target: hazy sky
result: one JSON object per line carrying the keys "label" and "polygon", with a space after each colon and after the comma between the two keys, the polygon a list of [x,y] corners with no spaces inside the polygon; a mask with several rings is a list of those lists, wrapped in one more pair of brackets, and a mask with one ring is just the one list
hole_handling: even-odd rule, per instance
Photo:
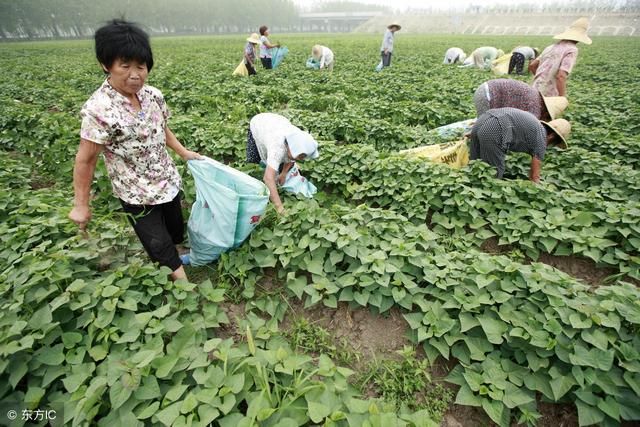
{"label": "hazy sky", "polygon": [[[361,3],[385,5],[397,9],[403,10],[407,8],[427,8],[431,7],[441,9],[460,8],[464,8],[470,5],[476,5],[483,6],[493,4],[512,4],[514,5],[519,3],[542,4],[552,2],[557,3],[557,0],[449,0],[445,1],[439,0],[353,0]],[[292,0],[297,4],[305,8],[331,0]]]}

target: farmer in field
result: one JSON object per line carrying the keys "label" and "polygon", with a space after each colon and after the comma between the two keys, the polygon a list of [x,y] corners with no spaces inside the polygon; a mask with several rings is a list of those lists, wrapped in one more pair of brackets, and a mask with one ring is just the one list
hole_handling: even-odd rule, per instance
{"label": "farmer in field", "polygon": [[278,44],[271,44],[268,38],[270,34],[268,27],[264,25],[259,28],[260,36],[260,59],[264,68],[267,69],[273,69],[271,49],[279,47],[281,46]]}
{"label": "farmer in field", "polygon": [[533,48],[526,46],[518,46],[512,50],[511,55],[509,62],[508,69],[508,74],[513,74],[514,72],[517,74],[523,74],[525,61],[529,61],[529,64],[533,60],[538,56],[539,52],[537,48]]}
{"label": "farmer in field", "polygon": [[463,66],[475,66],[475,67],[487,70],[491,68],[492,62],[497,59],[505,53],[501,50],[490,46],[484,46],[476,49],[470,54],[471,61],[469,63],[467,60]]}
{"label": "farmer in field", "polygon": [[462,49],[455,47],[453,47],[448,49],[445,53],[443,64],[449,64],[462,63],[466,60],[466,55]]}
{"label": "farmer in field", "polygon": [[249,75],[255,75],[256,73],[255,64],[258,54],[257,52],[258,46],[261,42],[259,37],[257,33],[252,33],[250,37],[246,39],[247,42],[244,49],[244,63]]}
{"label": "farmer in field", "polygon": [[479,86],[476,91],[473,98],[478,117],[491,109],[506,107],[511,107],[526,111],[534,115],[537,119],[545,121],[557,119],[562,114],[568,105],[568,100],[564,97],[545,97],[536,89],[521,81],[509,79],[494,79],[486,82]]}
{"label": "farmer in field", "polygon": [[288,172],[294,165],[296,161],[302,161],[306,159],[315,159],[319,157],[317,141],[308,133],[291,124],[289,120],[283,116],[272,113],[262,113],[254,116],[250,121],[247,140],[247,162],[263,164],[265,168],[263,179],[270,192],[270,199],[279,213],[284,213],[284,208],[278,192],[277,183],[283,185]]}
{"label": "farmer in field", "polygon": [[525,152],[532,156],[529,180],[539,184],[542,164],[547,146],[554,145],[566,149],[566,141],[571,129],[570,123],[563,119],[558,119],[548,122],[541,122],[532,113],[509,107],[489,110],[479,117],[471,130],[470,153],[470,160],[479,159],[495,167],[497,178],[502,178],[505,170],[505,157],[508,152]]}
{"label": "farmer in field", "polygon": [[166,124],[170,115],[161,91],[144,83],[154,63],[148,35],[136,25],[122,20],[114,20],[95,32],[95,48],[98,61],[107,78],[82,107],[81,139],[75,162],[73,178],[75,198],[69,218],[84,229],[91,218],[90,189],[98,157],[102,152],[115,196],[119,198],[123,209],[149,256],[153,261],[170,268],[172,280],[187,278],[175,245],[183,241],[184,227],[180,198],[181,179],[176,166],[167,152],[167,146],[185,160],[201,158],[198,153],[188,150],[181,144]]}
{"label": "farmer in field", "polygon": [[320,70],[326,69],[327,70],[332,71],[334,66],[334,54],[331,49],[325,46],[319,45],[314,45],[312,48],[312,57],[319,65]]}
{"label": "farmer in field", "polygon": [[394,34],[402,28],[398,23],[393,23],[388,26],[383,38],[381,46],[381,50],[382,64],[383,68],[385,67],[389,67],[391,63],[391,59],[394,47]]}
{"label": "farmer in field", "polygon": [[530,63],[529,69],[534,75],[532,86],[537,89],[545,96],[567,96],[566,82],[575,64],[578,53],[577,43],[580,42],[590,45],[592,41],[587,35],[587,30],[589,22],[587,18],[581,18],[577,20],[564,32],[553,37],[560,41],[544,49],[540,57]]}

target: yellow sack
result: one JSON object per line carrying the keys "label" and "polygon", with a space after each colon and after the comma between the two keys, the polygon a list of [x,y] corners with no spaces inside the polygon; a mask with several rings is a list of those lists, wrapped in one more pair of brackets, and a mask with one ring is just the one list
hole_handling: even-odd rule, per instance
{"label": "yellow sack", "polygon": [[455,168],[460,168],[468,164],[469,160],[469,150],[466,139],[439,144],[429,145],[401,151],[399,153],[411,157],[426,158],[436,163],[442,163]]}
{"label": "yellow sack", "polygon": [[504,75],[508,74],[508,69],[511,57],[512,57],[512,52],[501,56],[492,62],[491,68],[494,74],[499,75]]}
{"label": "yellow sack", "polygon": [[244,76],[248,76],[249,74],[248,70],[245,64],[243,59],[235,70],[234,69],[233,75]]}

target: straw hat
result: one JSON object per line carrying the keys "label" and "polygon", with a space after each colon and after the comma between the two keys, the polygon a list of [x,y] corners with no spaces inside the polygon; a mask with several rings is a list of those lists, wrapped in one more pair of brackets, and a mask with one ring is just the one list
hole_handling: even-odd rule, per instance
{"label": "straw hat", "polygon": [[554,120],[560,116],[561,116],[564,111],[567,107],[569,103],[566,97],[562,96],[558,96],[546,97],[543,96],[543,101],[546,108],[549,113],[551,120]]}
{"label": "straw hat", "polygon": [[255,44],[261,44],[260,37],[257,33],[253,33],[245,40],[248,42]]}
{"label": "straw hat", "polygon": [[563,119],[557,119],[547,122],[542,121],[542,123],[548,127],[561,138],[563,144],[559,144],[563,148],[567,148],[568,144],[567,145],[566,139],[569,135],[571,131],[571,124],[567,120]]}
{"label": "straw hat", "polygon": [[401,25],[400,25],[396,22],[395,22],[391,24],[386,28],[391,29],[392,27],[396,27],[398,29],[396,30],[401,30]]}
{"label": "straw hat", "polygon": [[592,44],[592,40],[587,36],[587,32],[589,24],[588,18],[583,17],[573,22],[569,28],[562,33],[554,36],[553,38],[559,40],[570,40],[584,43],[588,45]]}

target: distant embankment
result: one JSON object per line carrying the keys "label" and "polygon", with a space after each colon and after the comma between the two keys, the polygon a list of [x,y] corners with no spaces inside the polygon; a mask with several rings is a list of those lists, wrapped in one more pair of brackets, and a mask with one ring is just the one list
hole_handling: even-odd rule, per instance
{"label": "distant embankment", "polygon": [[590,18],[589,36],[640,36],[640,13],[616,13],[596,14],[586,12],[578,14],[544,14],[540,13],[510,14],[407,14],[383,17],[375,17],[357,27],[353,32],[368,33],[378,33],[392,21],[396,21],[401,24],[403,33],[460,34],[481,35],[551,35],[559,33],[566,29],[574,20],[582,16],[586,16]]}

